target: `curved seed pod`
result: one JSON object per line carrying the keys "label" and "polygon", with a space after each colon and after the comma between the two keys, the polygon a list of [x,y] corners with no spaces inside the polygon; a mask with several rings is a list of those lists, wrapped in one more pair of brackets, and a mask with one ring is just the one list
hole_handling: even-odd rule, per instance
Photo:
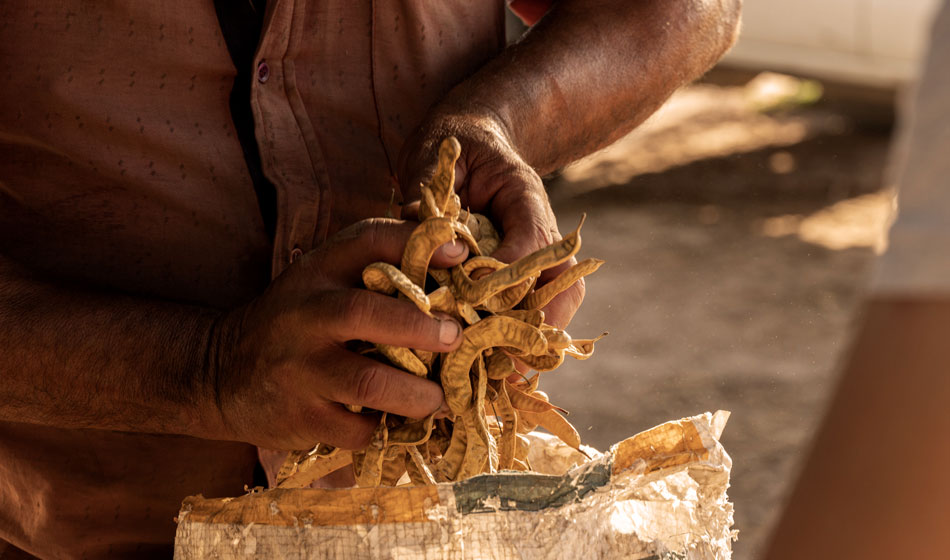
{"label": "curved seed pod", "polygon": [[358,487],[376,487],[380,485],[381,480],[384,455],[384,449],[371,444],[364,451],[359,471],[356,475],[356,482]]}
{"label": "curved seed pod", "polygon": [[406,246],[401,263],[401,270],[412,283],[418,286],[424,286],[428,266],[433,254],[438,247],[459,237],[468,244],[470,251],[477,255],[478,251],[477,244],[466,227],[449,217],[433,217],[427,219],[418,225],[411,234]]}
{"label": "curved seed pod", "polygon": [[430,464],[434,461],[434,457],[431,453],[431,441],[434,434],[430,436],[430,440],[424,444],[414,447],[420,454],[426,464]]}
{"label": "curved seed pod", "polygon": [[[489,410],[498,397],[498,393],[501,383],[502,382],[488,379],[485,397],[486,404],[485,409],[487,415]],[[487,376],[487,369],[486,374]]]}
{"label": "curved seed pod", "polygon": [[384,453],[384,460],[381,470],[380,485],[392,487],[396,486],[402,477],[407,471],[406,450],[402,447],[388,447]]}
{"label": "curved seed pod", "polygon": [[527,463],[527,457],[530,447],[530,441],[524,435],[518,434],[516,438],[515,458],[526,463]]}
{"label": "curved seed pod", "polygon": [[[488,298],[479,308],[494,313],[499,313],[513,309],[533,287],[538,277],[533,276],[521,283],[506,289]],[[505,268],[509,265],[492,257],[478,256],[470,259],[460,265],[464,275],[477,280],[493,272]]]}
{"label": "curved seed pod", "polygon": [[[441,142],[438,153],[437,168],[428,186],[431,191],[438,214],[429,214],[427,209],[424,213],[424,206],[420,207],[420,219],[424,220],[431,217],[445,215],[450,198],[454,194],[455,172],[455,164],[461,153],[461,147],[456,137],[448,137]],[[457,214],[451,217],[456,218]]]}
{"label": "curved seed pod", "polygon": [[483,215],[475,213],[469,213],[464,222],[472,232],[477,241],[482,254],[490,255],[495,252],[500,244],[500,236],[489,218]]}
{"label": "curved seed pod", "polygon": [[525,309],[538,309],[544,307],[560,293],[569,288],[580,279],[595,272],[605,261],[600,259],[590,258],[579,262],[563,272],[550,282],[539,288],[534,292],[525,297],[520,306]]}
{"label": "curved seed pod", "polygon": [[473,406],[463,414],[461,419],[464,423],[465,429],[468,434],[466,451],[455,480],[463,480],[482,473],[489,453],[487,441],[483,437],[490,439],[486,428],[483,434],[479,433],[478,419],[483,417],[480,412],[476,412]]}
{"label": "curved seed pod", "polygon": [[[477,243],[481,238],[481,233],[478,220],[475,213],[466,208],[465,210],[461,211],[458,220],[465,225],[473,235]],[[481,252],[484,256],[491,253]]]}
{"label": "curved seed pod", "polygon": [[420,220],[430,217],[441,217],[445,214],[438,206],[433,195],[432,190],[428,187],[424,185],[420,187],[421,198],[419,212]]}
{"label": "curved seed pod", "polygon": [[467,324],[472,325],[480,321],[481,318],[472,306],[466,302],[462,301],[457,301],[457,305],[456,310],[460,317],[462,317]]}
{"label": "curved seed pod", "polygon": [[500,238],[498,238],[496,233],[496,235],[492,237],[483,237],[478,243],[479,251],[485,254],[489,254],[493,253],[497,250],[500,245]]}
{"label": "curved seed pod", "polygon": [[518,353],[515,356],[517,360],[523,363],[532,369],[539,372],[553,370],[560,366],[564,360],[564,353],[546,353],[539,355],[534,355]]}
{"label": "curved seed pod", "polygon": [[446,313],[450,315],[456,313],[456,301],[448,286],[442,286],[426,296],[431,305],[430,309]]}
{"label": "curved seed pod", "polygon": [[[488,269],[485,274],[502,269],[509,265],[493,257],[483,255],[470,258],[460,265],[465,272],[467,274],[471,276],[479,269]],[[484,275],[476,276],[476,279]]]}
{"label": "curved seed pod", "polygon": [[428,456],[429,464],[437,464],[447,450],[451,440],[450,436],[440,433],[432,433],[426,444],[426,455]]}
{"label": "curved seed pod", "polygon": [[552,409],[563,410],[544,399],[539,398],[531,394],[524,393],[513,386],[508,386],[508,396],[513,407],[517,410],[536,413],[541,413]]}
{"label": "curved seed pod", "polygon": [[572,345],[565,350],[565,353],[579,360],[586,360],[593,354],[595,343],[609,334],[605,332],[593,339],[575,339]]}
{"label": "curved seed pod", "polygon": [[418,287],[423,286],[429,262],[435,250],[442,245],[455,239],[456,235],[452,219],[443,217],[431,217],[421,222],[411,234],[404,251],[400,269],[409,280]]}
{"label": "curved seed pod", "polygon": [[417,358],[424,364],[427,370],[431,370],[433,364],[434,364],[436,353],[428,351],[417,349],[413,349],[412,351]]}
{"label": "curved seed pod", "polygon": [[[537,388],[538,375],[510,384],[507,380],[516,374],[513,357],[541,369],[554,369],[568,354],[583,359],[592,353],[595,340],[572,340],[567,333],[544,324],[544,315],[539,308],[561,291],[600,266],[601,262],[592,258],[568,269],[545,287],[533,291],[537,277],[544,270],[570,259],[580,248],[580,226],[566,238],[508,265],[492,258],[481,257],[496,250],[501,238],[488,217],[462,211],[458,195],[454,191],[454,167],[461,147],[453,137],[440,144],[438,168],[431,181],[421,187],[420,224],[414,230],[404,252],[400,270],[385,263],[375,263],[364,270],[365,284],[371,289],[408,298],[427,314],[436,309],[471,324],[464,330],[462,344],[456,351],[444,354],[381,345],[373,350],[388,358],[393,364],[421,376],[439,370],[448,405],[455,415],[455,422],[430,416],[421,421],[382,418],[369,446],[354,454],[318,456],[329,449],[319,446],[304,458],[297,452],[282,473],[299,471],[298,461],[318,465],[318,474],[338,455],[349,459],[360,486],[393,485],[407,477],[414,484],[459,480],[501,468],[528,469],[527,440],[518,434],[540,424],[570,443],[577,434]],[[460,238],[470,247],[470,259],[451,270],[428,270],[432,254],[441,244]],[[424,295],[424,281],[430,276],[441,286],[430,294]]]}
{"label": "curved seed pod", "polygon": [[388,431],[388,439],[387,441],[389,446],[413,446],[425,443],[429,438],[433,429],[434,413],[427,417],[422,421],[408,422],[399,427],[393,428]]}
{"label": "curved seed pod", "polygon": [[365,267],[362,274],[363,283],[369,290],[388,294],[392,294],[397,290],[416,305],[423,312],[431,317],[430,309],[431,305],[422,288],[415,283],[401,271],[394,266],[384,262],[376,262]]}
{"label": "curved seed pod", "polygon": [[[576,230],[562,239],[562,240],[519,259],[507,267],[496,271],[477,280],[472,280],[459,265],[452,268],[452,279],[458,296],[474,305],[480,305],[493,295],[522,282],[546,269],[562,263],[571,258],[581,248],[580,229],[584,219]],[[412,278],[412,274],[406,274]]]}
{"label": "curved seed pod", "polygon": [[319,444],[308,450],[299,450],[289,452],[287,456],[278,471],[276,478],[278,485],[284,480],[296,473],[298,470],[298,465],[302,462],[309,456],[317,451]]}
{"label": "curved seed pod", "polygon": [[457,220],[461,211],[461,203],[460,199],[458,195],[453,193],[449,198],[444,211],[444,215],[450,217]]}
{"label": "curved seed pod", "polygon": [[540,378],[540,374],[536,374],[527,380],[527,388],[524,389],[524,392],[539,393],[538,389]]}
{"label": "curved seed pod", "polygon": [[442,459],[436,467],[436,475],[438,480],[442,482],[455,481],[468,447],[468,433],[461,418],[457,418],[454,427],[449,445],[443,454]]}
{"label": "curved seed pod", "polygon": [[308,487],[315,481],[350,464],[353,460],[352,452],[345,450],[341,450],[337,453],[326,455],[315,455],[304,460],[298,467],[297,472],[279,482],[277,488],[301,488]]}
{"label": "curved seed pod", "polygon": [[538,392],[539,381],[541,375],[537,373],[529,378],[524,376],[519,380],[513,383],[509,382],[516,389],[523,392],[533,394]]}
{"label": "curved seed pod", "polygon": [[495,313],[511,310],[528,294],[534,286],[537,280],[538,276],[532,276],[521,283],[506,289],[490,297],[482,306],[485,310]]}
{"label": "curved seed pod", "polygon": [[428,373],[427,367],[409,348],[399,347],[382,344],[377,344],[376,347],[392,364],[419,377],[426,377]]}
{"label": "curved seed pod", "polygon": [[314,454],[324,456],[329,456],[338,453],[343,452],[343,450],[334,446],[328,444],[320,443],[314,448]]}
{"label": "curved seed pod", "polygon": [[518,421],[518,414],[510,402],[507,383],[502,383],[497,400],[495,404],[497,413],[502,423],[501,432],[498,443],[498,470],[504,470],[511,469],[514,459]]}
{"label": "curved seed pod", "polygon": [[497,472],[498,456],[497,446],[495,440],[491,435],[485,414],[487,386],[488,379],[483,357],[479,355],[474,364],[474,370],[476,377],[474,404],[472,408],[472,416],[475,422],[474,432],[486,445],[488,452],[488,472]]}
{"label": "curved seed pod", "polygon": [[512,358],[503,352],[494,352],[488,359],[486,365],[488,378],[492,380],[505,380],[511,375],[517,372]]}
{"label": "curved seed pod", "polygon": [[405,462],[406,469],[413,484],[420,485],[435,485],[436,481],[424,458],[417,447],[411,446],[407,448],[409,460]]}
{"label": "curved seed pod", "polygon": [[362,470],[362,466],[365,455],[365,448],[364,450],[354,451],[352,453],[352,468],[354,479],[358,479],[359,474]]}
{"label": "curved seed pod", "polygon": [[305,471],[311,467],[314,460],[326,458],[339,453],[342,450],[326,444],[318,443],[313,448],[306,450],[293,451],[289,452],[278,472],[276,476],[276,482],[279,484],[284,480],[300,472]]}
{"label": "curved seed pod", "polygon": [[545,315],[543,311],[539,309],[513,309],[500,312],[497,314],[513,318],[527,323],[539,329],[544,323],[544,319]]}
{"label": "curved seed pod", "polygon": [[572,340],[571,336],[565,331],[549,325],[544,325],[540,328],[548,343],[548,352],[559,352],[571,346]]}
{"label": "curved seed pod", "polygon": [[501,427],[497,424],[493,422],[488,422],[488,430],[491,437],[495,440],[496,444],[501,435]]}
{"label": "curved seed pod", "polygon": [[540,413],[525,412],[523,414],[527,421],[535,422],[560,439],[569,446],[580,451],[581,440],[579,435],[575,428],[562,416],[554,409]]}
{"label": "curved seed pod", "polygon": [[382,474],[382,470],[384,454],[384,450],[373,446],[369,446],[365,450],[359,474],[356,477],[357,486],[362,487],[376,487],[380,485]]}
{"label": "curved seed pod", "polygon": [[383,412],[380,421],[371,438],[370,442],[365,449],[360,452],[361,458],[354,454],[353,462],[357,485],[361,487],[374,487],[379,486],[382,473],[382,466],[384,458],[384,452],[387,446],[388,432],[386,424],[387,413]]}
{"label": "curved seed pod", "polygon": [[526,460],[522,461],[518,459],[513,460],[511,469],[516,471],[520,471],[525,472],[530,470]]}
{"label": "curved seed pod", "polygon": [[474,216],[478,223],[479,237],[480,239],[489,238],[500,239],[500,235],[491,220],[485,215],[475,213]]}
{"label": "curved seed pod", "polygon": [[465,242],[472,256],[479,256],[482,254],[477,243],[471,233],[466,226],[453,220],[452,226],[459,239]]}
{"label": "curved seed pod", "polygon": [[[451,278],[449,270],[443,269],[429,269],[428,274],[442,287],[446,287],[450,286],[451,282]],[[434,293],[429,295],[430,300]]]}
{"label": "curved seed pod", "polygon": [[538,329],[509,317],[490,316],[463,330],[463,343],[455,350],[445,355],[440,374],[447,404],[456,415],[462,414],[472,404],[472,394],[469,373],[476,358],[483,350],[496,346],[514,346],[519,350],[526,353],[542,353],[546,347],[546,341]]}
{"label": "curved seed pod", "polygon": [[538,424],[527,419],[523,413],[518,415],[518,421],[516,430],[518,434],[526,434],[531,432],[535,430],[538,426]]}

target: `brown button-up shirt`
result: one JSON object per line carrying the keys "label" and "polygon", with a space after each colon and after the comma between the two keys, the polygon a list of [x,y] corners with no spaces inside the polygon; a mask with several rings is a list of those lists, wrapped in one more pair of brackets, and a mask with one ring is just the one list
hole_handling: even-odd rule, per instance
{"label": "brown button-up shirt", "polygon": [[[236,74],[211,2],[118,2],[0,0],[0,253],[57,282],[83,284],[142,296],[226,308],[251,300],[298,254],[317,245],[329,234],[357,220],[386,214],[396,184],[393,166],[403,141],[434,102],[503,47],[503,3],[495,1],[268,0],[263,31],[252,66],[250,104],[263,171],[276,190],[276,232],[271,242],[228,108]],[[252,446],[179,437],[56,428],[0,422],[0,556],[5,542],[36,555],[52,557],[120,555],[140,557],[151,551],[167,553],[175,533],[173,519],[184,495],[235,495],[251,482],[258,455]]]}

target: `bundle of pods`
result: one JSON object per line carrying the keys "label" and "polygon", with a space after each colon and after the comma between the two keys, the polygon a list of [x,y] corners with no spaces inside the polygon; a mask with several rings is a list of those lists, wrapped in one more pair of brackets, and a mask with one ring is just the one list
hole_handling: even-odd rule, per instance
{"label": "bundle of pods", "polygon": [[[278,487],[301,487],[351,463],[359,487],[446,483],[501,470],[531,470],[527,460],[528,440],[522,435],[541,426],[575,449],[581,448],[578,432],[538,388],[539,372],[529,378],[517,372],[514,358],[538,372],[556,369],[567,356],[584,360],[592,354],[597,339],[573,339],[567,332],[545,323],[542,308],[579,279],[597,270],[604,261],[597,259],[582,260],[536,290],[534,286],[541,272],[571,259],[581,247],[580,226],[562,240],[507,265],[489,256],[499,246],[500,237],[487,217],[462,210],[454,188],[455,163],[461,153],[458,141],[452,136],[441,143],[436,173],[430,183],[421,187],[420,221],[406,245],[400,268],[381,262],[368,265],[362,273],[366,289],[406,298],[427,314],[437,311],[451,315],[465,325],[462,343],[456,350],[443,354],[377,344],[367,346],[365,352],[415,375],[440,381],[451,413],[449,418],[436,419],[434,414],[420,421],[383,413],[369,445],[361,451],[348,451],[320,443],[310,450],[291,452],[277,475]],[[429,269],[429,262],[437,247],[458,238],[468,245],[471,258],[449,270]],[[426,293],[427,284],[435,288]]]}

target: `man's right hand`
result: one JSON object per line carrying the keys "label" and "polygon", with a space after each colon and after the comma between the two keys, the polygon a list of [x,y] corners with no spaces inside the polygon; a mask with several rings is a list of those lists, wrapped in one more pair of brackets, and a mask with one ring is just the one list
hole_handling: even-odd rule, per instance
{"label": "man's right hand", "polygon": [[[366,445],[378,421],[378,414],[356,414],[345,409],[344,403],[421,419],[445,406],[440,385],[348,350],[344,343],[359,340],[445,353],[461,344],[461,326],[451,318],[427,316],[410,302],[359,288],[362,269],[372,262],[383,261],[398,265],[415,222],[380,219],[362,221],[344,230],[313,251],[301,257],[272,283],[266,292],[246,306],[228,314],[215,326],[210,349],[214,395],[223,425],[224,437],[276,449],[306,449],[318,442],[355,450]],[[449,267],[466,259],[468,250],[459,240],[436,251],[431,266]]]}

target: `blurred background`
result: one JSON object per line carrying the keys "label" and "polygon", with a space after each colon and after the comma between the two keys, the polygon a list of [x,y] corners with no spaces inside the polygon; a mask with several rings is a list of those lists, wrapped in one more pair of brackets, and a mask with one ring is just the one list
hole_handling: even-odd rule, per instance
{"label": "blurred background", "polygon": [[587,299],[568,330],[579,339],[610,331],[588,362],[570,361],[542,378],[542,387],[565,409],[587,443],[600,449],[664,421],[722,408],[733,413],[722,440],[734,463],[731,491],[738,534],[734,558],[745,560],[760,556],[830,396],[874,259],[885,247],[885,231],[894,200],[886,168],[896,112],[922,61],[937,0],[747,0],[740,41],[722,63],[699,82],[678,92],[658,113],[628,137],[548,178],[549,191],[562,231],[570,231],[587,212],[580,258],[599,257],[608,261],[587,283]]}

